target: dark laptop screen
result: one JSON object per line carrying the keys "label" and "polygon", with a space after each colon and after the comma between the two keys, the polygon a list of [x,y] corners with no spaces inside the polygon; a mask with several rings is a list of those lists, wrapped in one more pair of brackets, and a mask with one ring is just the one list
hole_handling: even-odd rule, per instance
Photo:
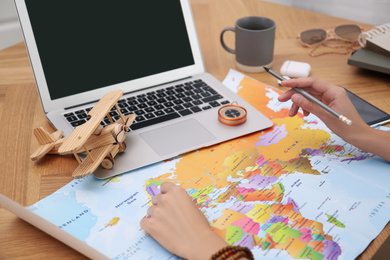
{"label": "dark laptop screen", "polygon": [[26,0],[26,4],[33,31],[51,98],[55,99],[159,73],[195,64],[192,53],[180,3],[178,0],[161,1],[101,0],[70,0],[64,1],[42,0]]}

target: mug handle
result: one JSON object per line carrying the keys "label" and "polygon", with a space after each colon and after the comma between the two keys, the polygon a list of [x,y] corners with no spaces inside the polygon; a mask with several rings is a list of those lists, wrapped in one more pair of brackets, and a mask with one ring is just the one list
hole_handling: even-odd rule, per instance
{"label": "mug handle", "polygon": [[235,32],[235,28],[231,27],[227,27],[223,29],[220,36],[220,41],[223,48],[227,51],[233,54],[237,53],[236,52],[235,50],[230,48],[224,43],[223,36],[226,31],[231,31]]}

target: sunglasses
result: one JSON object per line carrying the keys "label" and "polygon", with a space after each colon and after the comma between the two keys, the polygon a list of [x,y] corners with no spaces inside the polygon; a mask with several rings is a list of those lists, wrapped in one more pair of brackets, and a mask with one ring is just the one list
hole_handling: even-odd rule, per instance
{"label": "sunglasses", "polygon": [[336,26],[333,30],[333,36],[330,32],[323,29],[319,28],[307,30],[300,33],[299,38],[302,44],[306,46],[311,46],[319,44],[325,42],[329,40],[340,40],[353,43],[358,42],[359,36],[362,32],[362,28],[357,25],[350,24],[352,25],[342,25]]}
{"label": "sunglasses", "polygon": [[[358,41],[359,37],[362,32],[362,28],[357,25],[351,24],[349,25],[341,25],[337,26],[331,31],[327,31],[323,29],[319,28],[307,30],[300,33],[298,37],[303,45],[307,47],[314,47],[309,54],[311,57],[316,57],[327,54],[339,54],[344,55],[348,54],[356,49],[359,45]],[[336,51],[329,51],[320,53],[316,53],[319,46],[324,46],[332,49]],[[328,41],[342,41],[344,44],[336,45],[329,45],[325,43]]]}

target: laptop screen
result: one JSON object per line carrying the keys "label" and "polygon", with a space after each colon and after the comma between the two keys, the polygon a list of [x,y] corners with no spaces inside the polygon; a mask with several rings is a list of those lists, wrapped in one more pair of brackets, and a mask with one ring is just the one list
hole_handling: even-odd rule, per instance
{"label": "laptop screen", "polygon": [[181,7],[180,1],[127,1],[112,0],[108,1],[76,0],[60,1],[46,0],[34,0],[25,2],[51,99],[57,99],[87,91],[112,85],[195,64]]}

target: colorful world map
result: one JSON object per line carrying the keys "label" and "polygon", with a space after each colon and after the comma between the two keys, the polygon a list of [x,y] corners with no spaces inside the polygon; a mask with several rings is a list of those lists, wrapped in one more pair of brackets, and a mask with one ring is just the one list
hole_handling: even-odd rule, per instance
{"label": "colorful world map", "polygon": [[224,84],[245,99],[274,122],[274,126],[268,130],[249,135],[191,153],[126,174],[105,180],[99,180],[91,176],[80,180],[76,180],[29,208],[38,215],[42,216],[112,259],[172,259],[172,255],[160,246],[140,228],[139,221],[145,216],[152,197],[159,193],[159,186],[167,180],[185,188],[201,211],[206,215],[212,228],[231,245],[239,245],[249,247],[257,259],[355,259],[379,233],[390,219],[390,164],[384,160],[351,146],[335,135],[320,121],[314,116],[287,117],[290,104],[277,102],[280,91],[232,70],[225,79]]}

